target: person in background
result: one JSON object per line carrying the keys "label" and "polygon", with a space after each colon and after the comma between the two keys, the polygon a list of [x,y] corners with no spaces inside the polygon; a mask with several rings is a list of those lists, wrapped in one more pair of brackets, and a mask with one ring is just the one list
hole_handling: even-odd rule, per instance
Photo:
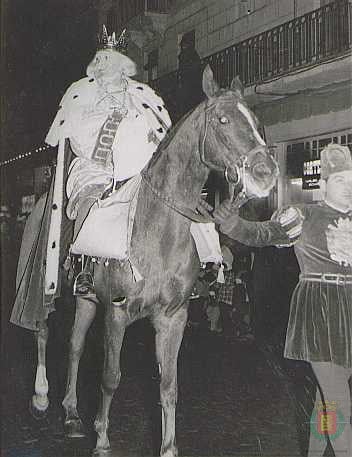
{"label": "person in background", "polygon": [[[328,435],[336,457],[352,456],[351,399],[349,381],[352,376],[352,157],[348,148],[337,144],[331,144],[321,151],[321,189],[324,196],[322,201],[316,204],[292,205],[277,211],[269,222],[249,222],[239,217],[237,209],[233,209],[229,201],[224,202],[213,214],[221,232],[247,245],[259,246],[289,246],[293,244],[300,269],[299,281],[292,296],[284,353],[285,357],[309,362],[317,379],[316,406],[311,419],[311,428],[317,423],[319,415],[324,414],[325,432],[311,433],[308,457],[322,457],[325,451]],[[333,421],[329,420],[329,414],[336,414],[338,434],[331,428]]]}
{"label": "person in background", "polygon": [[[198,314],[201,314],[201,318],[205,317],[206,324],[206,328],[215,333],[221,333],[222,329],[220,321],[220,311],[216,299],[216,286],[217,282],[218,266],[209,261],[202,270],[201,268],[199,277],[196,283],[195,289],[200,297],[198,307]],[[192,306],[190,310],[192,317]],[[198,306],[196,302],[194,306]]]}
{"label": "person in background", "polygon": [[7,206],[8,205],[1,205],[0,210],[0,224],[1,246],[1,250],[2,252],[4,248],[6,248],[10,241],[11,235],[11,215]]}
{"label": "person in background", "polygon": [[235,332],[236,336],[243,338],[249,339],[253,339],[253,337],[250,326],[250,311],[249,296],[247,290],[246,278],[249,276],[247,271],[236,268],[235,273],[235,284],[233,296],[233,307],[232,311],[231,316],[232,321],[235,328]]}
{"label": "person in background", "polygon": [[197,280],[194,286],[192,293],[190,297],[190,304],[188,314],[188,326],[191,327],[198,328],[202,327],[202,323],[205,326],[207,319],[206,312],[206,308],[208,303],[209,295],[209,284],[206,278],[206,269],[201,269]]}
{"label": "person in background", "polygon": [[221,335],[222,331],[221,318],[220,309],[219,305],[215,297],[215,293],[211,292],[210,292],[206,310],[207,317],[210,324],[209,328],[211,332],[214,332]]}
{"label": "person in background", "polygon": [[222,246],[222,250],[224,270],[224,283],[219,285],[216,296],[218,305],[220,310],[221,324],[223,331],[223,335],[226,337],[234,337],[234,329],[232,319],[232,317],[234,290],[236,283],[236,274],[233,269],[233,256],[231,250],[226,246]]}
{"label": "person in background", "polygon": [[180,44],[181,49],[178,57],[179,63],[178,69],[179,69],[178,83],[179,105],[179,117],[181,117],[199,104],[204,96],[201,83],[202,79],[202,65],[201,60],[194,46],[194,42],[187,37],[187,35],[182,37]]}

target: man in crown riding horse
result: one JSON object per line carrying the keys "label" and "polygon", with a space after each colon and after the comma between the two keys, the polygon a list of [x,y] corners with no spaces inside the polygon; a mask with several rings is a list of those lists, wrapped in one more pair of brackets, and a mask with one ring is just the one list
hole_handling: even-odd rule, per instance
{"label": "man in crown riding horse", "polygon": [[[75,240],[93,204],[118,189],[132,177],[138,174],[148,162],[171,126],[171,121],[162,99],[147,85],[131,78],[137,74],[136,64],[126,55],[127,43],[125,30],[117,40],[114,34],[109,36],[104,25],[98,49],[86,72],[87,76],[75,82],[68,88],[61,101],[58,111],[47,135],[46,142],[55,147],[59,144],[55,176],[49,194],[42,197],[32,213],[23,238],[17,273],[17,292],[10,322],[35,331],[54,308],[54,301],[60,294],[60,268],[68,245]],[[92,277],[89,272],[89,257],[85,257],[82,270],[75,281],[75,294],[83,296],[94,293]],[[72,151],[74,157],[70,165],[68,158]],[[75,220],[72,240],[71,222]],[[68,200],[65,214],[65,193]],[[68,138],[70,153],[66,154]]]}
{"label": "man in crown riding horse", "polygon": [[[171,125],[171,120],[162,100],[149,86],[131,79],[137,72],[135,63],[126,54],[126,41],[125,30],[117,41],[114,33],[109,37],[104,25],[99,48],[87,69],[87,76],[71,85],[63,97],[57,114],[46,138],[46,142],[53,146],[65,138],[69,138],[71,148],[75,156],[70,166],[66,187],[68,202],[66,213],[69,219],[75,220],[74,239],[75,240],[90,209],[96,200],[118,189],[132,177],[138,174],[148,162]],[[83,295],[93,292],[91,275],[83,270],[76,279],[75,295]]]}

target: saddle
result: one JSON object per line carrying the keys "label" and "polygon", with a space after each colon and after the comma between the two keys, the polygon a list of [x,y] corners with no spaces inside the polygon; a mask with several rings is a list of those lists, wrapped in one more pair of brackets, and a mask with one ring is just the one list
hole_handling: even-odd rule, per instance
{"label": "saddle", "polygon": [[[107,198],[98,200],[91,208],[85,220],[79,233],[71,247],[71,253],[93,257],[123,260],[129,259],[129,251],[131,242],[133,226],[139,191],[142,179],[140,173],[129,180]],[[201,263],[213,262],[218,264],[222,264],[222,256],[218,234],[213,223],[191,223],[191,234],[194,239],[199,258]]]}
{"label": "saddle", "polygon": [[133,224],[141,181],[141,176],[138,174],[126,182],[121,187],[106,198],[97,200],[91,208],[71,248],[72,254],[81,254],[93,257],[112,258],[112,259],[123,260],[129,258],[129,248],[132,234]]}

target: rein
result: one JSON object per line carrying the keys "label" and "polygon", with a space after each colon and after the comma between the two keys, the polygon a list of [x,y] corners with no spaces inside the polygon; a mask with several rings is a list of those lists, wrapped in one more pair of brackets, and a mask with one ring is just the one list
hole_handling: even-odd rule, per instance
{"label": "rein", "polygon": [[158,197],[164,204],[178,213],[190,220],[194,222],[205,223],[213,222],[214,220],[210,214],[207,216],[202,215],[183,205],[176,203],[173,199],[169,197],[164,195],[155,189],[149,179],[146,172],[144,170],[141,174],[143,180],[147,185],[154,195]]}
{"label": "rein", "polygon": [[[176,202],[170,197],[163,194],[153,187],[146,170],[143,170],[141,173],[142,179],[147,185],[154,195],[160,199],[164,204],[175,211],[193,222],[204,223],[214,222],[214,219],[210,213],[210,212],[206,210],[202,203],[202,198],[199,200],[196,210],[199,206],[199,213],[183,205]],[[204,112],[204,133],[199,153],[200,157],[200,161],[208,168],[214,168],[214,164],[206,163],[204,148],[208,129],[207,113],[209,109],[206,105]],[[216,167],[222,171],[224,170],[220,167]]]}

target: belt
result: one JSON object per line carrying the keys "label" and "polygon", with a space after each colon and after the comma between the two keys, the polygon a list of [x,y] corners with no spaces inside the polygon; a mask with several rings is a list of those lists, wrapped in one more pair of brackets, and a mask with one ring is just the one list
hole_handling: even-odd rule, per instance
{"label": "belt", "polygon": [[301,273],[299,277],[301,279],[299,280],[304,280],[316,282],[332,283],[337,284],[352,284],[352,275],[335,274],[327,273]]}
{"label": "belt", "polygon": [[106,199],[107,198],[114,192],[115,192],[121,188],[124,184],[128,182],[131,178],[127,178],[127,179],[119,181],[113,182],[109,186],[104,192],[100,198],[102,200]]}
{"label": "belt", "polygon": [[116,191],[121,188],[124,184],[128,182],[130,178],[125,179],[120,181],[117,181],[115,182],[113,190]]}

